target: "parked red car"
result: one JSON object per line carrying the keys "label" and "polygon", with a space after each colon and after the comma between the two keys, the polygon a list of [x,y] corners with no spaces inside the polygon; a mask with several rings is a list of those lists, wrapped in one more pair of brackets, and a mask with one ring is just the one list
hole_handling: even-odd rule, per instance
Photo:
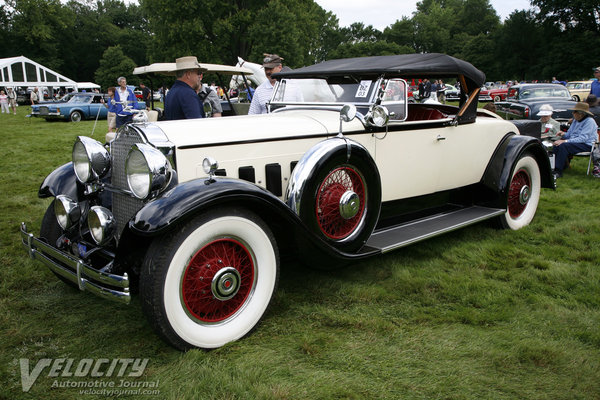
{"label": "parked red car", "polygon": [[501,88],[481,89],[479,96],[479,101],[491,101],[496,102],[504,100],[507,98],[508,91],[508,87],[499,87]]}

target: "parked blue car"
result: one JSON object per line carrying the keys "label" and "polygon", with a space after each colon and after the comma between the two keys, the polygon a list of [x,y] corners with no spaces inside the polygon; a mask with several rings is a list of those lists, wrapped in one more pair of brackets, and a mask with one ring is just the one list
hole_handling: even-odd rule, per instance
{"label": "parked blue car", "polygon": [[[107,95],[95,93],[76,93],[65,102],[60,102],[44,103],[32,106],[32,116],[45,118],[47,120],[56,119],[69,120],[74,122],[78,122],[84,119],[106,119],[108,110],[102,103],[101,100],[104,96],[105,102],[109,101]],[[140,100],[137,104],[137,109],[144,109],[146,104]]]}

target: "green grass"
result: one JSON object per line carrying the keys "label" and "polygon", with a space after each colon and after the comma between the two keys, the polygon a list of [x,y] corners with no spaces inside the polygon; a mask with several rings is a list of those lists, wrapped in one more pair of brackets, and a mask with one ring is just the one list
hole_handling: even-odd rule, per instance
{"label": "green grass", "polygon": [[[0,258],[0,399],[88,399],[108,397],[80,394],[77,388],[52,388],[53,382],[66,382],[68,377],[49,378],[46,368],[27,394],[21,391],[20,358],[30,359],[32,369],[39,359],[149,358],[144,375],[131,381],[158,381],[159,395],[122,396],[126,398],[214,399],[600,399],[600,179],[584,176],[588,160],[576,158],[555,191],[544,189],[534,223],[519,231],[500,231],[481,224],[332,272],[311,271],[284,257],[279,288],[272,307],[253,335],[217,350],[180,353],[161,341],[146,322],[137,297],[126,307],[68,288],[39,263],[29,259],[19,242],[18,225],[23,220],[36,232],[49,201],[36,198],[41,180],[57,166],[70,160],[71,147],[76,135],[90,135],[94,122],[64,123],[25,118],[29,107],[18,107],[19,116],[0,115],[3,137],[3,156],[0,161]],[[94,137],[103,137],[106,121],[99,121]],[[100,377],[101,383],[120,380]]]}

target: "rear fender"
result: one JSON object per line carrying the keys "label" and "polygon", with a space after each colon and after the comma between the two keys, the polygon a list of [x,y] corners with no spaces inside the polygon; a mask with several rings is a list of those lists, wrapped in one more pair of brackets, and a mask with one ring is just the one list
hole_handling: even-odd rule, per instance
{"label": "rear fender", "polygon": [[507,187],[510,181],[514,166],[523,153],[528,152],[536,159],[540,169],[542,187],[555,189],[555,185],[549,160],[547,153],[538,139],[528,136],[516,135],[511,133],[506,136],[497,148],[485,171],[482,183],[487,187],[497,193],[507,193]]}

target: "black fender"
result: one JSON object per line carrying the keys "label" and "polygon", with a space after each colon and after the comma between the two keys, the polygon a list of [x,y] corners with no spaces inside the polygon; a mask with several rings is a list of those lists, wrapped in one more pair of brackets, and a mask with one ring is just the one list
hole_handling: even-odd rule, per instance
{"label": "black fender", "polygon": [[42,183],[38,191],[38,197],[42,198],[55,197],[62,194],[67,196],[76,201],[79,199],[83,192],[83,186],[78,181],[75,174],[72,162],[69,162],[57,168],[48,175],[47,176]]}
{"label": "black fender", "polygon": [[555,184],[549,160],[547,153],[539,139],[529,136],[517,135],[513,133],[508,133],[498,146],[487,167],[482,180],[482,184],[494,192],[502,195],[502,199],[507,194],[507,190],[514,167],[517,161],[523,153],[528,152],[535,158],[540,168],[541,180],[541,186],[547,188],[555,189]]}
{"label": "black fender", "polygon": [[279,236],[296,239],[309,244],[311,248],[325,256],[345,261],[363,258],[380,252],[374,250],[357,253],[345,253],[329,245],[310,232],[297,215],[284,203],[277,197],[258,185],[239,179],[216,177],[210,180],[199,179],[182,183],[166,192],[158,198],[148,203],[136,213],[130,222],[127,229],[134,235],[144,237],[152,237],[163,235],[198,214],[216,207],[229,206],[249,209],[258,214],[273,230]]}

